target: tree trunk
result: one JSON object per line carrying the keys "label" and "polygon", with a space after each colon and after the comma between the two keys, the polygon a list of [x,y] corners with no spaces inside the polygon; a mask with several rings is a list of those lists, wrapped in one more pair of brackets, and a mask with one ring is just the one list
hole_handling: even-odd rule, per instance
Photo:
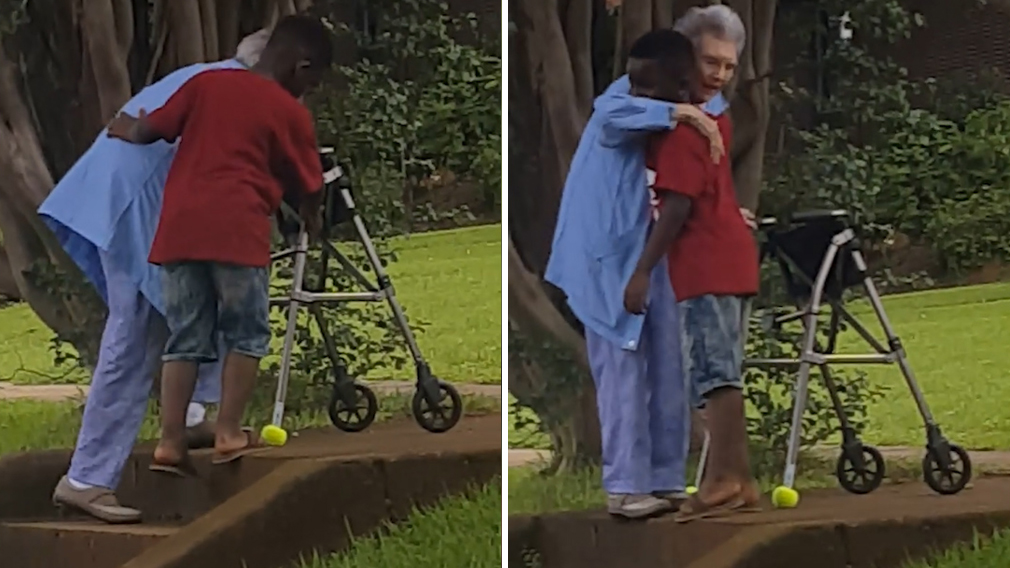
{"label": "tree trunk", "polygon": [[[509,322],[518,333],[539,342],[543,341],[564,350],[577,369],[544,368],[539,362],[510,357],[510,392],[522,403],[532,405],[550,434],[555,452],[555,468],[564,469],[600,460],[600,434],[594,390],[588,371],[584,340],[563,312],[563,299],[551,296],[541,279],[549,254],[564,179],[591,108],[593,93],[591,34],[594,3],[587,0],[513,0],[518,32],[510,43],[510,96],[516,108],[510,114],[510,129],[519,160],[513,163],[513,176],[526,191],[517,192],[510,202],[509,225]],[[562,380],[561,374],[572,377]]]}
{"label": "tree trunk", "polygon": [[0,298],[12,301],[21,300],[21,294],[16,282],[5,250],[0,242]]}
{"label": "tree trunk", "polygon": [[739,13],[748,32],[747,42],[740,59],[736,87],[731,94],[731,110],[734,126],[732,155],[735,186],[741,205],[756,212],[762,180],[767,130],[770,117],[770,101],[769,84],[772,68],[773,33],[777,0],[730,0],[727,4]]}

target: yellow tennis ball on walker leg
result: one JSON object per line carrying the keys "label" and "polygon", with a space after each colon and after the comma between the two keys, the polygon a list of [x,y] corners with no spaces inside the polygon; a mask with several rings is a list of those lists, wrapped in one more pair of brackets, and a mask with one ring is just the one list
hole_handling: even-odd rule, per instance
{"label": "yellow tennis ball on walker leg", "polygon": [[773,491],[771,496],[772,504],[777,508],[792,508],[796,507],[799,501],[799,493],[793,488],[782,486],[778,486]]}
{"label": "yellow tennis ball on walker leg", "polygon": [[262,428],[260,436],[265,443],[271,446],[281,446],[285,445],[289,434],[282,428],[272,424],[268,424]]}
{"label": "yellow tennis ball on walker leg", "polygon": [[697,493],[698,491],[697,487],[693,486],[688,486],[686,489],[686,493],[689,495],[693,495]]}

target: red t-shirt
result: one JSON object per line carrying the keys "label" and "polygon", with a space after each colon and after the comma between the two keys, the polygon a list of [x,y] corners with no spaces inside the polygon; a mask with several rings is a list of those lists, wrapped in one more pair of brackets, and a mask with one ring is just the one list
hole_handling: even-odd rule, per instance
{"label": "red t-shirt", "polygon": [[158,264],[186,261],[209,261],[246,266],[267,266],[270,261],[271,216],[277,211],[286,189],[309,195],[323,186],[322,170],[312,118],[308,110],[276,82],[247,70],[214,70],[202,72],[190,79],[163,106],[148,116],[147,123],[153,131],[172,141],[181,136],[181,140],[167,178],[160,219],[148,261]]}
{"label": "red t-shirt", "polygon": [[[759,282],[756,242],[741,215],[732,180],[731,161],[727,155],[717,165],[712,162],[708,140],[695,129],[685,124],[652,139],[649,146],[648,157],[652,190],[660,195],[667,190],[690,197],[692,205],[690,213],[668,254],[668,267],[676,297],[680,301],[706,295],[753,295],[757,293]],[[731,147],[731,126],[728,116],[716,118],[726,149]]]}

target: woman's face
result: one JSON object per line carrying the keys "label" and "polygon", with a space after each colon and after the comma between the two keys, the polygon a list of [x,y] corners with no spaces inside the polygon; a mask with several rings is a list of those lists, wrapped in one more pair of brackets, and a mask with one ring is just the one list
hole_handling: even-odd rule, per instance
{"label": "woman's face", "polygon": [[707,101],[723,90],[733,77],[738,63],[738,57],[735,43],[722,39],[710,34],[703,34],[696,45],[696,50],[700,75],[699,94],[703,100]]}

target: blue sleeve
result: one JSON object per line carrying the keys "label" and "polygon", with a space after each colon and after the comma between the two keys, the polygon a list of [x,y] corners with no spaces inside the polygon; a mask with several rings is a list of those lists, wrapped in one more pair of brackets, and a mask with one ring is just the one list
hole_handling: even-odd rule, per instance
{"label": "blue sleeve", "polygon": [[643,132],[667,130],[675,126],[671,119],[671,114],[676,105],[672,103],[628,95],[630,88],[626,75],[616,81],[600,96],[594,101],[594,111],[601,125],[600,143],[605,146],[613,147],[637,140]]}

